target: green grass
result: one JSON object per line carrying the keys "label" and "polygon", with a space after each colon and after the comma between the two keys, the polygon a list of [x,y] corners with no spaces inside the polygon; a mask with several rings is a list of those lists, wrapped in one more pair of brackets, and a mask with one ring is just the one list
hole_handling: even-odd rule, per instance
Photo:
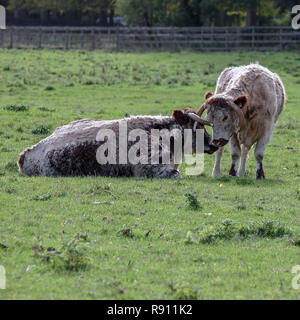
{"label": "green grass", "polygon": [[[300,263],[300,169],[300,106],[300,57],[298,53],[264,53],[248,52],[226,53],[151,53],[137,54],[76,51],[72,52],[54,51],[0,50],[0,91],[1,95],[0,114],[0,264],[7,269],[7,290],[0,290],[0,299],[261,299],[300,299],[300,291],[292,289],[292,267]],[[186,106],[199,107],[206,91],[213,90],[218,75],[226,66],[245,64],[256,61],[278,73],[284,82],[289,99],[265,154],[266,181],[255,181],[255,163],[252,150],[249,158],[246,177],[240,179],[227,176],[230,165],[230,155],[227,147],[222,163],[223,175],[216,179],[211,178],[214,157],[205,155],[205,173],[199,177],[188,177],[184,175],[185,164],[181,166],[182,180],[144,180],[124,178],[30,178],[19,175],[16,164],[20,152],[45,137],[57,127],[74,120],[90,117],[105,119],[115,119],[137,114],[168,115],[173,109]]]}

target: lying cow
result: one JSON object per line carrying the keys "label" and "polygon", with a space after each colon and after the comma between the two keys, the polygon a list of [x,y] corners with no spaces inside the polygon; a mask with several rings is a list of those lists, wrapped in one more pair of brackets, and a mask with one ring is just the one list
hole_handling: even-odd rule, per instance
{"label": "lying cow", "polygon": [[[256,165],[256,179],[265,179],[263,167],[264,152],[267,145],[271,138],[275,124],[284,107],[286,96],[284,87],[278,75],[257,64],[252,64],[247,66],[231,67],[224,70],[219,77],[217,82],[215,94],[208,92],[205,97],[206,101],[200,109],[198,113],[200,117],[207,108],[207,115],[206,120],[210,122],[213,126],[213,144],[219,147],[212,175],[216,176],[220,174],[220,162],[222,155],[224,146],[229,142],[231,151],[232,165],[229,174],[233,176],[243,176],[245,172],[247,157],[250,148],[256,143],[255,153]],[[239,160],[240,164],[237,172],[237,167]]]}
{"label": "lying cow", "polygon": [[[173,117],[165,116],[146,116],[132,117],[120,120],[113,120],[107,121],[103,120],[87,119],[76,121],[64,126],[57,128],[53,134],[32,147],[27,149],[20,154],[18,165],[21,173],[30,176],[77,176],[96,175],[114,177],[123,176],[169,178],[179,178],[180,174],[177,170],[178,165],[174,160],[175,156],[174,151],[175,146],[179,138],[184,140],[183,129],[204,129],[204,152],[211,154],[219,148],[210,144],[211,138],[203,126],[209,123],[197,116],[196,111],[186,108],[181,110],[173,110]],[[146,151],[148,157],[153,157],[150,148],[151,144],[150,137],[152,130],[166,130],[171,132],[175,129],[183,135],[175,135],[171,139],[169,148],[160,146],[155,152],[158,160],[156,164],[146,162],[133,164],[126,162],[127,156],[124,163],[120,160],[124,153],[134,145],[133,141],[129,142],[123,138],[136,129],[143,130],[147,138],[146,142],[150,141],[149,147]],[[102,140],[97,138],[100,133],[109,134],[110,132],[117,137],[117,142],[110,144],[117,148],[115,153],[116,157],[112,157],[112,162],[107,163],[108,150],[101,154],[101,148],[107,140]],[[194,153],[196,150],[196,134],[197,130],[190,130],[192,133],[192,148]],[[165,154],[170,155],[170,161],[168,165],[161,161]],[[127,131],[119,137],[120,127],[126,125]],[[185,140],[180,147],[184,148]],[[119,153],[121,147],[126,148]]]}

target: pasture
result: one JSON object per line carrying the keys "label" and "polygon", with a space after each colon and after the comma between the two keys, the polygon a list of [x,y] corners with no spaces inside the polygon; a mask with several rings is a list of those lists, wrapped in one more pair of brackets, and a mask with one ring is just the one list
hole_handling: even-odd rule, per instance
{"label": "pasture", "polygon": [[[254,52],[218,53],[107,53],[94,51],[0,50],[0,78],[0,264],[6,268],[7,288],[0,291],[0,299],[300,299],[300,290],[292,289],[292,267],[300,264],[300,81],[300,53],[262,53]],[[89,118],[116,119],[131,115],[170,115],[173,109],[188,106],[199,108],[206,90],[213,90],[219,73],[227,66],[235,66],[256,61],[279,74],[286,88],[288,100],[265,154],[264,166],[267,180],[255,181],[255,161],[251,150],[245,178],[229,177],[230,154],[227,146],[222,163],[222,175],[215,179],[211,177],[214,156],[205,155],[205,171],[200,177],[188,177],[184,175],[184,164],[179,168],[184,177],[180,180],[144,180],[129,178],[86,177],[82,178],[32,178],[19,175],[16,163],[20,152],[52,133],[56,127],[77,119]]]}

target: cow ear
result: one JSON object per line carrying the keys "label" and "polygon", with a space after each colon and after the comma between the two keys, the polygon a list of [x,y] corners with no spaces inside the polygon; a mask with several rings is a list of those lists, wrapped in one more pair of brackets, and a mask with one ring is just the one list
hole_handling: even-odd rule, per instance
{"label": "cow ear", "polygon": [[242,95],[238,97],[234,100],[234,103],[240,107],[242,109],[248,106],[248,96],[246,95]]}
{"label": "cow ear", "polygon": [[173,119],[180,125],[184,125],[188,123],[189,122],[189,118],[188,117],[183,111],[183,110],[176,109],[178,110],[174,110],[172,114]]}
{"label": "cow ear", "polygon": [[205,96],[205,100],[206,100],[213,96],[213,92],[210,91],[206,93]]}

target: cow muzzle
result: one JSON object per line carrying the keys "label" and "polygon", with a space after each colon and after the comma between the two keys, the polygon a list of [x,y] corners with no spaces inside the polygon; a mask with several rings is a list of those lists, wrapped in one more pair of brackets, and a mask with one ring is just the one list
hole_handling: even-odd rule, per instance
{"label": "cow muzzle", "polygon": [[230,141],[222,138],[220,139],[214,139],[212,142],[213,145],[217,147],[222,147],[226,145],[226,144]]}
{"label": "cow muzzle", "polygon": [[205,153],[212,154],[216,152],[219,148],[216,146],[212,144],[209,144],[208,149],[209,150],[205,150]]}

